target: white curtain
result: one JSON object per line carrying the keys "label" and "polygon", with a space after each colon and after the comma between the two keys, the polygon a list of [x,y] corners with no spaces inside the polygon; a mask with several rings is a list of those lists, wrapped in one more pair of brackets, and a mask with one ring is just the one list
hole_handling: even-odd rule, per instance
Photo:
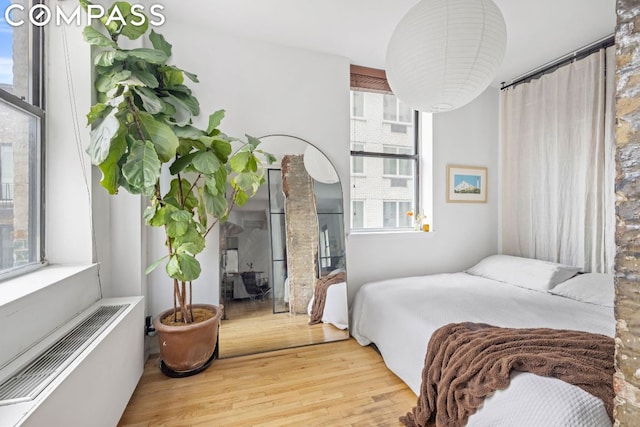
{"label": "white curtain", "polygon": [[501,166],[502,198],[501,222],[502,253],[563,263],[581,267],[588,272],[612,272],[615,253],[615,198],[614,189],[615,167],[613,134],[615,58],[613,48],[607,48],[565,66],[536,80],[502,91],[500,100],[501,116]]}

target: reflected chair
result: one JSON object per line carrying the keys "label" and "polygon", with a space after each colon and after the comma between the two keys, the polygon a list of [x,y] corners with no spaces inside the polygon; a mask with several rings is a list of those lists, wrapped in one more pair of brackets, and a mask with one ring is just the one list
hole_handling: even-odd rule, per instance
{"label": "reflected chair", "polygon": [[251,299],[258,299],[262,300],[270,291],[270,289],[267,281],[257,278],[256,272],[242,272],[241,274],[247,293],[250,295]]}

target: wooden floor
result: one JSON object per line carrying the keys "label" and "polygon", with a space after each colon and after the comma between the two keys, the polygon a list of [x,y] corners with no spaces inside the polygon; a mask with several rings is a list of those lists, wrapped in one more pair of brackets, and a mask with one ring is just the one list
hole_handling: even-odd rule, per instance
{"label": "wooden floor", "polygon": [[341,330],[329,324],[308,325],[309,316],[305,315],[292,316],[288,313],[281,313],[273,314],[272,307],[272,301],[267,299],[263,301],[257,300],[230,301],[224,308],[228,318],[221,320],[219,344],[220,358],[251,354],[278,349],[347,339],[349,335],[347,331]]}
{"label": "wooden floor", "polygon": [[347,427],[352,426],[399,426],[398,417],[410,410],[416,404],[416,397],[405,384],[386,368],[380,356],[371,347],[362,347],[352,339],[342,341],[239,357],[216,360],[205,372],[188,378],[174,379],[163,376],[158,367],[157,355],[147,362],[143,376],[118,426],[258,426],[262,427],[299,426]]}

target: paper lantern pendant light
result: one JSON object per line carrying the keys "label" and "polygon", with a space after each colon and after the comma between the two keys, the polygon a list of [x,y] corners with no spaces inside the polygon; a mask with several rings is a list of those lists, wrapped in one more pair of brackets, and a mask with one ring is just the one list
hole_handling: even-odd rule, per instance
{"label": "paper lantern pendant light", "polygon": [[467,104],[483,92],[494,78],[504,56],[506,45],[506,26],[499,8],[490,0],[422,0],[404,16],[392,34],[386,54],[386,72],[389,85],[398,98],[414,109],[425,112],[449,111]]}

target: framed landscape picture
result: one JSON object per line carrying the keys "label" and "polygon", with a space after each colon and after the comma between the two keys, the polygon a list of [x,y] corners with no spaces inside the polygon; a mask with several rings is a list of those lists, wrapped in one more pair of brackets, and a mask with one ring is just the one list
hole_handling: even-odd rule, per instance
{"label": "framed landscape picture", "polygon": [[483,167],[452,165],[447,165],[447,202],[487,203],[487,168]]}

